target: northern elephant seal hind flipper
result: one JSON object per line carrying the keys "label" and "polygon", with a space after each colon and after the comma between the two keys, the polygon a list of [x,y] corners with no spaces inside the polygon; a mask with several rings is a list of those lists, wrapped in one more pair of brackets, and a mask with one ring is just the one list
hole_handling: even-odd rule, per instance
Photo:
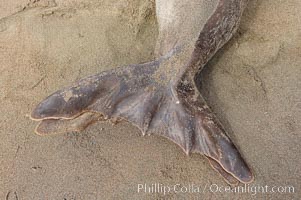
{"label": "northern elephant seal hind flipper", "polygon": [[[56,92],[48,97],[35,108],[32,114],[32,119],[41,121],[37,131],[45,134],[65,130],[80,130],[96,120],[105,119],[122,119],[130,122],[137,126],[144,134],[154,134],[166,137],[180,146],[187,154],[191,152],[205,155],[213,168],[217,171],[231,184],[236,184],[237,180],[244,183],[250,183],[254,177],[250,169],[236,148],[227,135],[223,127],[207,105],[196,87],[194,79],[197,73],[210,59],[233,35],[237,28],[247,0],[215,0],[211,1],[201,0],[191,0],[187,8],[183,7],[183,0],[171,0],[165,5],[162,0],[157,0],[159,28],[159,39],[157,51],[158,59],[148,63],[129,66],[105,72],[85,78],[76,83],[72,86]],[[161,6],[169,6],[170,20],[167,15],[160,21],[161,11],[165,9]],[[90,116],[89,113],[97,113],[97,116]],[[203,6],[211,3],[207,10]]]}

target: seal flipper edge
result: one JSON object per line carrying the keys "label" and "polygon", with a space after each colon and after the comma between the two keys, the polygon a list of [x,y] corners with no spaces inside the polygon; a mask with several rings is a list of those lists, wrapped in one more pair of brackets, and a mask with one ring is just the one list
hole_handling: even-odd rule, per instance
{"label": "seal flipper edge", "polygon": [[88,112],[86,112],[72,119],[47,119],[40,121],[35,130],[35,132],[39,135],[50,135],[63,133],[70,132],[78,132],[82,131],[86,128],[94,123],[103,119],[102,115],[98,113]]}

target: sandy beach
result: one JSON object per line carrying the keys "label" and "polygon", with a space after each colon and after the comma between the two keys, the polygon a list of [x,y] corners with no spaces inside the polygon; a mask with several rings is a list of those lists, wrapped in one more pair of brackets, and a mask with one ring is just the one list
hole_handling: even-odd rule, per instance
{"label": "sandy beach", "polygon": [[[265,199],[301,199],[301,16],[301,0],[250,0],[238,32],[232,40],[214,56],[202,72],[201,90],[209,105],[224,125],[230,136],[254,172],[256,181],[245,187],[250,188],[248,192],[228,192],[224,189],[229,186],[210,166],[203,156],[194,154],[188,156],[176,145],[161,137],[153,136],[141,136],[140,130],[125,121],[114,125],[108,122],[96,123],[82,132],[43,136],[33,133],[37,123],[28,118],[34,106],[50,94],[86,76],[125,65],[148,62],[154,59],[155,42],[158,35],[154,0],[20,0],[10,1],[0,0],[0,128],[0,198],[8,200],[25,200],[56,199],[60,200],[133,199],[248,199],[256,198]],[[176,191],[164,193],[162,189],[150,192],[149,188],[176,188]],[[269,187],[267,192],[259,191],[256,186]]]}

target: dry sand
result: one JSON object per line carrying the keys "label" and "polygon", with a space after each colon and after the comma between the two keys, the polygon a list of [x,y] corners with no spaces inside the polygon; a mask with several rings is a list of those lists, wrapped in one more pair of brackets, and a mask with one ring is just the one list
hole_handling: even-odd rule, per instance
{"label": "dry sand", "polygon": [[152,0],[20,0],[10,1],[0,0],[0,111],[1,115],[0,126],[0,198],[9,200],[46,199],[183,199],[215,199],[223,197],[229,199],[248,199],[256,197],[270,199],[301,199],[301,169],[301,30],[301,0],[251,0],[243,19],[239,33],[215,57],[208,65],[203,72],[202,90],[209,104],[220,119],[254,171],[256,178],[252,186],[294,186],[295,193],[259,193],[255,195],[218,192],[193,193],[172,193],[165,195],[161,193],[137,193],[137,184],[161,183],[167,186],[193,184],[203,187],[212,185],[227,186],[220,176],[212,170],[206,160],[200,155],[187,156],[175,145],[163,138],[152,136],[141,137],[138,129],[125,122],[114,126],[109,123],[104,122],[93,125],[83,132],[43,137],[33,133],[36,123],[29,119],[28,115],[37,103],[51,93],[82,77],[119,66],[152,60],[157,31]]}

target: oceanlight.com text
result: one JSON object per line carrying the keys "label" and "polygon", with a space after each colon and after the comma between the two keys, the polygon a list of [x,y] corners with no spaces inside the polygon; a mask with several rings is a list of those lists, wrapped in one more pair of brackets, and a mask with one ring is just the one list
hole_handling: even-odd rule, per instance
{"label": "oceanlight.com text", "polygon": [[160,193],[164,195],[171,193],[238,193],[236,194],[243,193],[247,193],[253,195],[260,194],[258,193],[264,194],[277,193],[281,194],[286,193],[295,193],[295,187],[290,185],[284,186],[279,186],[259,185],[245,184],[241,186],[232,187],[230,186],[223,186],[216,184],[206,184],[203,186],[196,184],[182,184],[166,185],[158,183],[154,183],[150,184],[137,184],[137,193],[146,193],[151,194]]}

